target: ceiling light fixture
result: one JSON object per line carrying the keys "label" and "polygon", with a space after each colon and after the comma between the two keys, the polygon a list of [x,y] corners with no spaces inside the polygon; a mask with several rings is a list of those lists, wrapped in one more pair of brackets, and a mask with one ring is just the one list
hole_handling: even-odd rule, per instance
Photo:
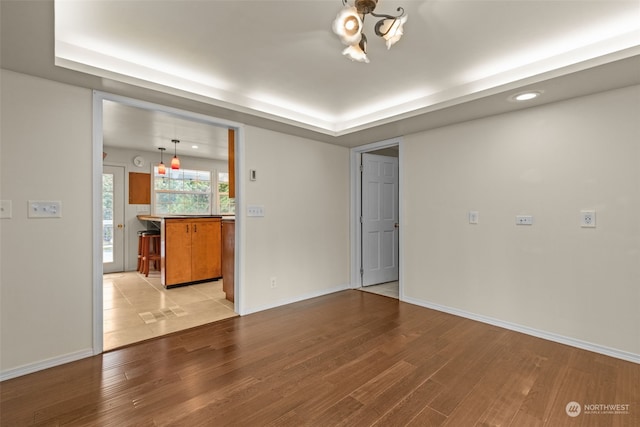
{"label": "ceiling light fixture", "polygon": [[178,157],[177,156],[177,144],[181,142],[180,141],[176,139],[172,139],[172,143],[174,143],[174,156],[171,161],[171,169],[175,170],[180,169],[180,161]]}
{"label": "ceiling light fixture", "polygon": [[531,100],[540,96],[541,95],[541,91],[528,91],[530,92],[525,92],[514,95],[512,98],[515,101],[526,101]]}
{"label": "ceiling light fixture", "polygon": [[367,42],[366,36],[363,32],[363,25],[366,15],[368,14],[381,19],[376,23],[374,28],[375,34],[385,39],[386,43],[388,49],[400,39],[403,34],[403,25],[408,20],[403,7],[397,7],[398,16],[373,13],[379,0],[354,0],[353,6],[349,5],[347,0],[342,0],[344,8],[339,12],[332,26],[334,32],[339,36],[342,43],[348,46],[342,53],[353,61],[369,63],[370,62],[366,54]]}
{"label": "ceiling light fixture", "polygon": [[167,149],[163,147],[159,147],[158,149],[160,150],[161,154],[161,160],[158,166],[158,174],[161,175],[165,175],[166,171],[166,168],[163,162],[163,152]]}

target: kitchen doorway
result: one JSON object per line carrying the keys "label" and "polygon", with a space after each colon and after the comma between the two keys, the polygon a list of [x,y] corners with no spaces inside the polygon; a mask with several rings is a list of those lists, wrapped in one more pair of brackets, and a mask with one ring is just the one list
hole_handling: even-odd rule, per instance
{"label": "kitchen doorway", "polygon": [[[93,336],[94,355],[105,351],[105,333],[116,322],[125,323],[131,320],[142,321],[153,333],[153,337],[195,326],[187,317],[201,317],[200,325],[241,313],[241,287],[242,273],[238,268],[242,254],[238,249],[241,244],[244,225],[240,217],[236,221],[235,272],[234,288],[235,302],[222,301],[217,297],[224,294],[221,288],[223,281],[217,281],[167,290],[162,286],[159,271],[146,277],[133,270],[136,264],[130,260],[136,255],[137,240],[131,237],[138,222],[136,215],[141,213],[139,206],[124,203],[125,218],[123,224],[124,236],[124,260],[122,268],[106,269],[102,259],[109,261],[109,250],[103,248],[105,239],[103,195],[103,155],[105,146],[104,107],[107,103],[116,103],[146,111],[153,116],[171,117],[203,127],[210,126],[224,128],[226,145],[228,134],[234,134],[235,155],[233,160],[236,173],[236,204],[241,200],[243,182],[240,176],[244,131],[241,125],[190,112],[101,92],[94,92],[93,179],[93,222],[94,248],[93,305],[94,309]],[[137,167],[151,170],[156,162],[151,153],[157,149],[152,144],[146,155],[114,159],[115,165],[124,167],[124,200],[128,199],[126,175]],[[126,307],[134,315],[126,320],[105,317],[106,311],[125,301],[130,305],[136,304],[150,294],[153,302],[146,306]],[[118,122],[119,130],[123,129],[123,124],[129,123],[133,128],[142,126],[144,121]],[[130,114],[130,110],[118,117],[125,121]],[[125,138],[131,144],[141,138]],[[140,336],[136,341],[151,338],[151,336]],[[196,312],[195,304],[200,309],[206,306],[203,311]],[[192,310],[184,310],[190,304],[194,305]],[[111,220],[111,226],[122,223]],[[122,149],[134,149],[128,146]],[[199,316],[205,312],[208,316]],[[160,301],[160,306],[153,305]]]}

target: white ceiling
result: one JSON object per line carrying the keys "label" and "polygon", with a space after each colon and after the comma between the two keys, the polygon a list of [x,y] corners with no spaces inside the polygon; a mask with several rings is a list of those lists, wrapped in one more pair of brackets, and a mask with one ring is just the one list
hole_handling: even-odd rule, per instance
{"label": "white ceiling", "polygon": [[373,33],[374,18],[366,17],[365,28],[369,41],[369,64],[352,62],[340,54],[344,47],[331,30],[331,23],[342,6],[341,0],[251,1],[239,0],[153,1],[55,0],[55,52],[57,65],[119,81],[173,93],[204,103],[308,130],[332,138],[341,145],[354,146],[360,141],[369,142],[376,136],[396,135],[461,120],[522,108],[507,98],[523,89],[542,90],[542,96],[530,106],[640,82],[640,0],[424,0],[379,0],[376,13],[393,13],[399,5],[409,14],[403,38],[389,50]]}
{"label": "white ceiling", "polygon": [[[174,154],[214,159],[228,160],[228,127],[219,126],[162,111],[139,107],[109,100],[103,100],[103,145],[107,146],[141,150],[146,151],[154,151],[161,147],[166,148],[164,155],[165,160],[169,160]],[[178,145],[171,142],[174,139],[179,141]]]}

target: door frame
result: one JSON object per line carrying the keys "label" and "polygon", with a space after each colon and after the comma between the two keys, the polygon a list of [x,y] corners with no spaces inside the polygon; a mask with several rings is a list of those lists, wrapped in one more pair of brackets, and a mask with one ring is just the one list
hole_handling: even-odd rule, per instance
{"label": "door frame", "polygon": [[350,180],[351,184],[350,211],[350,251],[351,289],[357,289],[362,287],[360,272],[362,257],[362,236],[360,222],[360,217],[362,214],[361,203],[362,199],[360,165],[362,154],[394,146],[398,146],[399,152],[398,156],[399,184],[398,191],[399,219],[400,224],[398,237],[399,239],[399,300],[404,300],[403,284],[404,268],[402,253],[403,231],[403,220],[404,216],[403,203],[403,141],[402,137],[394,138],[360,146],[352,148],[350,152]]}
{"label": "door frame", "polygon": [[235,296],[234,311],[240,315],[245,314],[244,282],[245,254],[243,249],[245,242],[245,223],[243,219],[245,187],[244,173],[245,169],[245,130],[242,124],[180,109],[122,96],[94,90],[93,95],[92,175],[92,208],[93,262],[92,266],[93,274],[92,280],[93,296],[93,355],[103,353],[103,271],[102,248],[102,199],[103,139],[103,101],[108,100],[139,108],[163,112],[191,120],[235,129],[235,139],[234,143],[235,153],[234,159],[236,196],[235,201],[236,212],[235,221],[236,242],[235,255],[234,292]]}

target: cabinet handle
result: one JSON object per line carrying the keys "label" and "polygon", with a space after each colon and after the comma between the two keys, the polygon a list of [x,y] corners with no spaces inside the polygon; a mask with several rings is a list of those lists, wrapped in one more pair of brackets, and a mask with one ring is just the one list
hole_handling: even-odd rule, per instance
{"label": "cabinet handle", "polygon": [[190,232],[189,231],[189,226],[187,223],[186,228],[186,233]]}
{"label": "cabinet handle", "polygon": [[195,234],[197,231],[197,225],[194,224],[194,230],[193,230]]}

